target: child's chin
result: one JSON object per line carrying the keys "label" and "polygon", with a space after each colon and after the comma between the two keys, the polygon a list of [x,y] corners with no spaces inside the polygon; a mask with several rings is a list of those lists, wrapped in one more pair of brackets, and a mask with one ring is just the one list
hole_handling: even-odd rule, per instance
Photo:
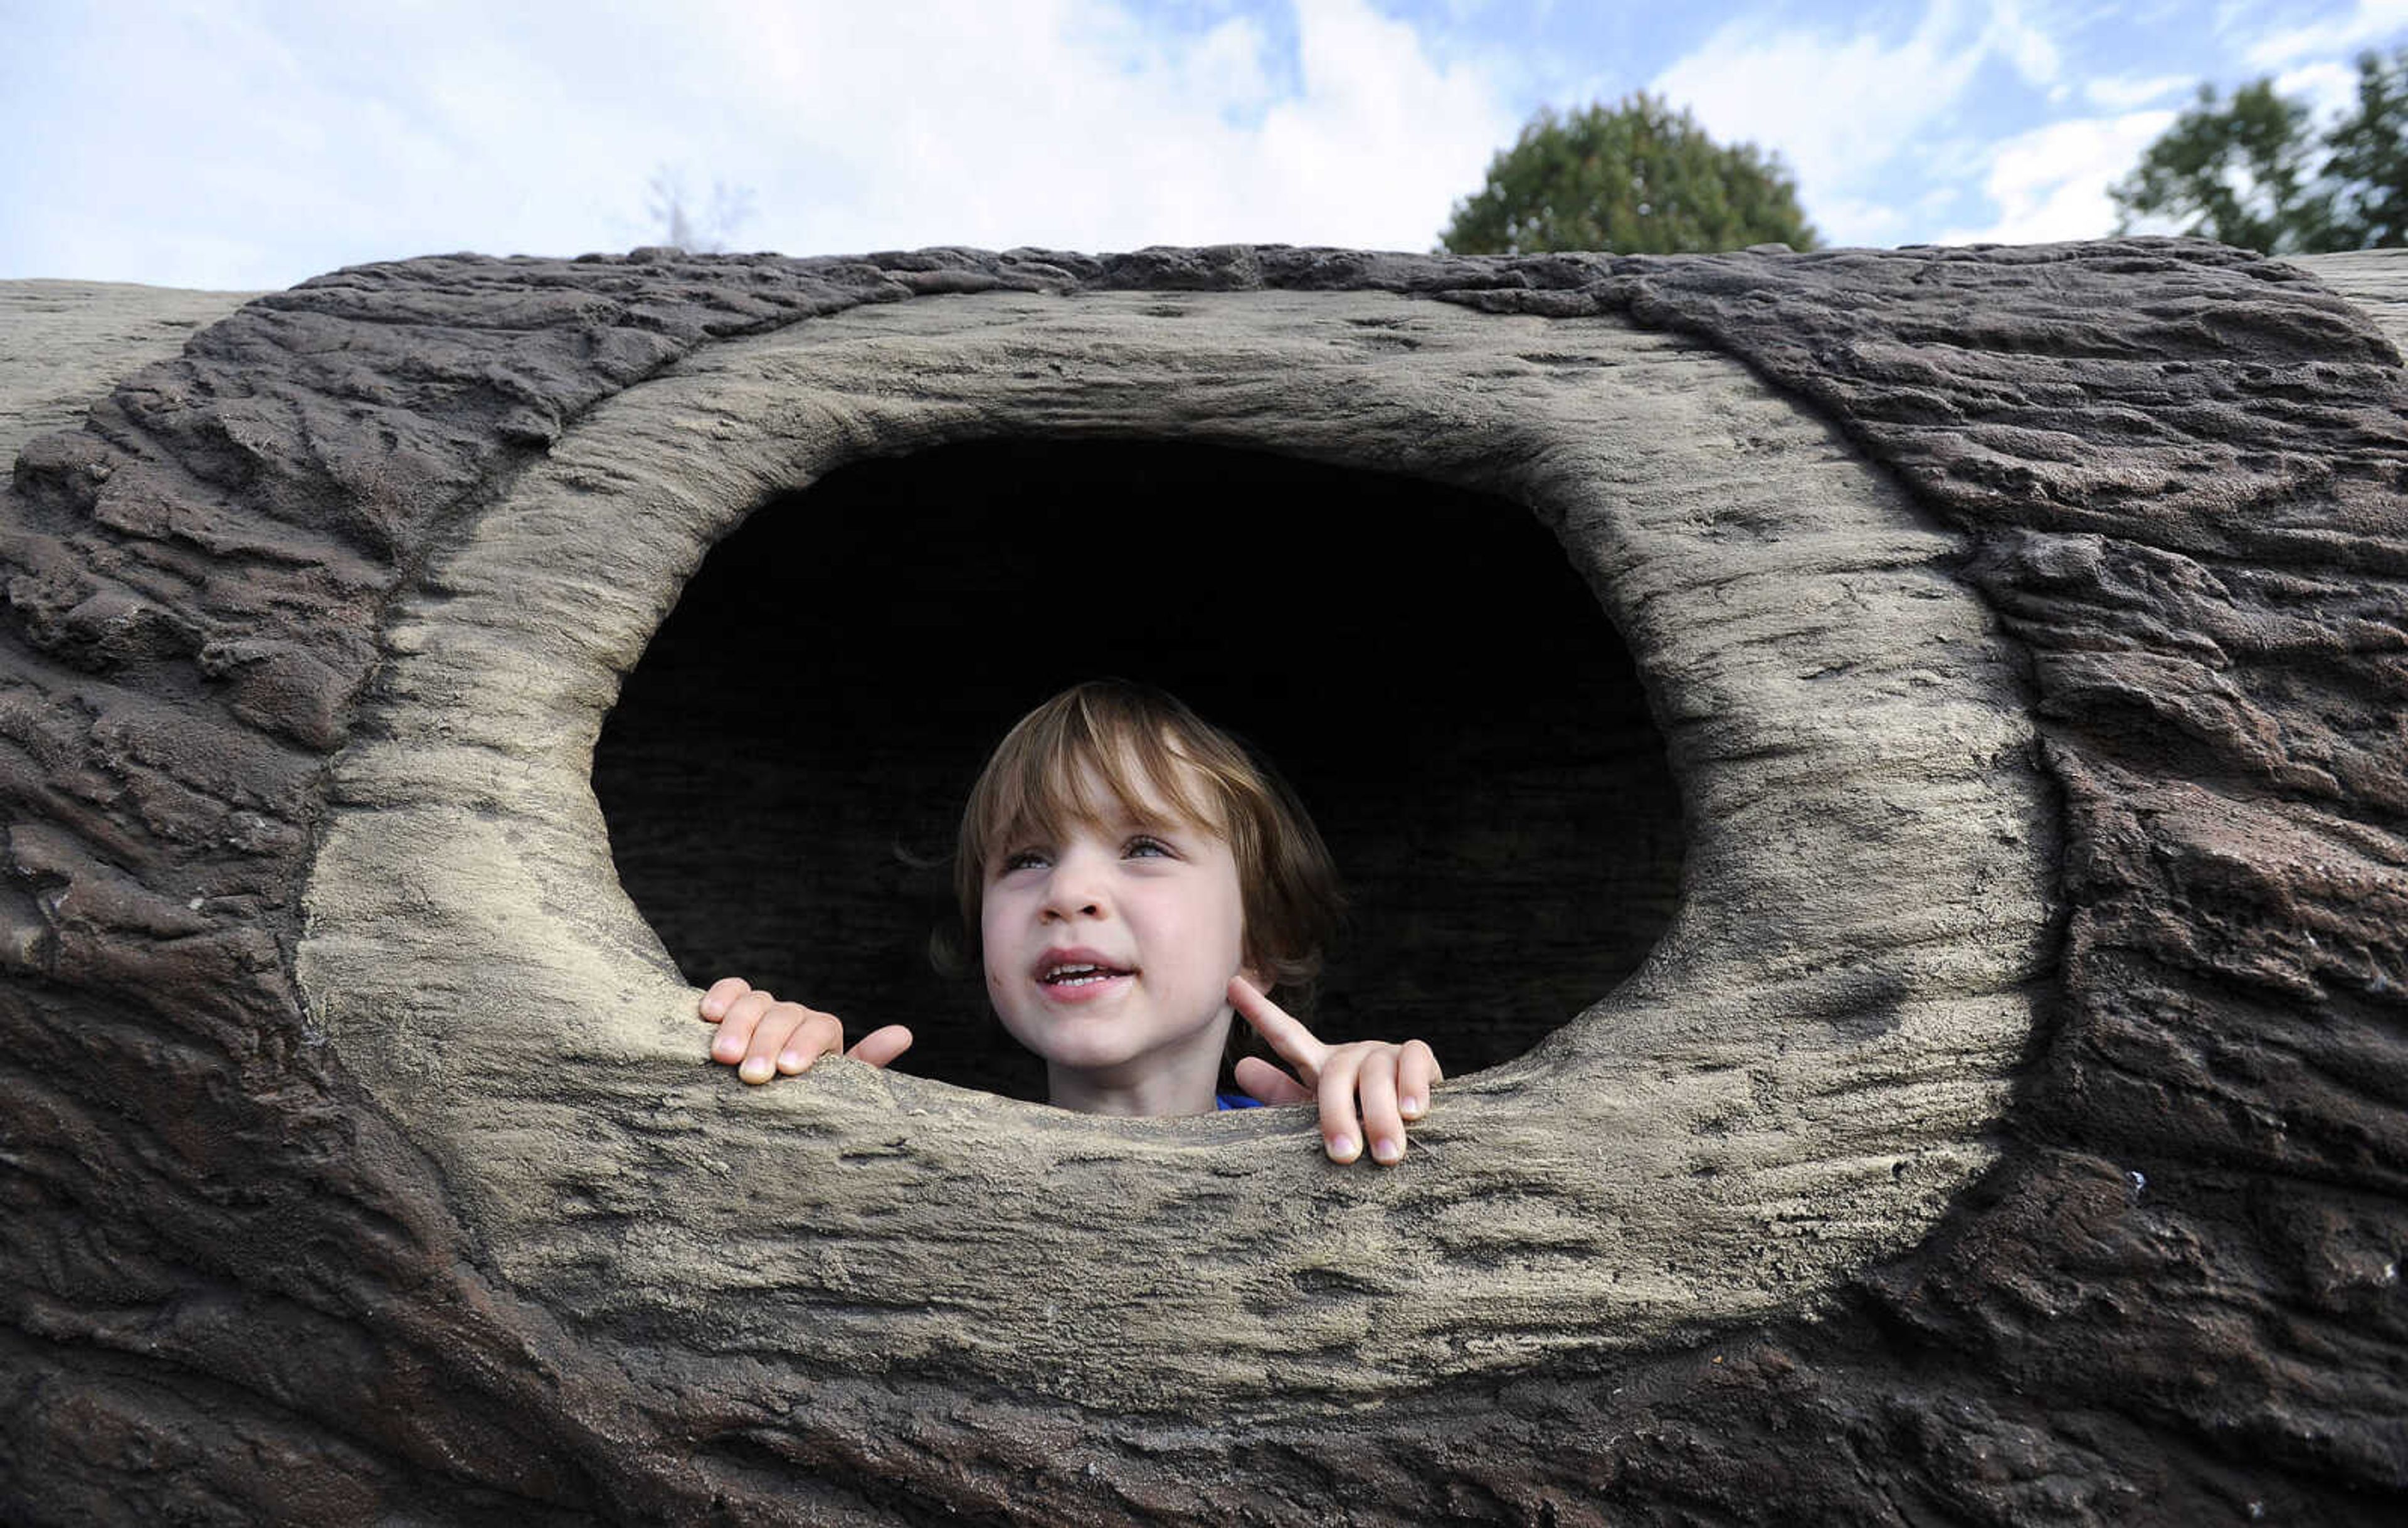
{"label": "child's chin", "polygon": [[1111,1071],[1136,1060],[1137,1053],[1121,1038],[1106,1034],[1054,1033],[1043,1036],[1039,1044],[1029,1046],[1051,1064],[1083,1072]]}
{"label": "child's chin", "polygon": [[1005,1029],[1025,1049],[1049,1062],[1068,1065],[1094,1065],[1094,1060],[1118,1051],[1123,1047],[1111,1024],[1101,1021],[1102,1016],[1075,1009],[1046,1008],[1005,1020]]}

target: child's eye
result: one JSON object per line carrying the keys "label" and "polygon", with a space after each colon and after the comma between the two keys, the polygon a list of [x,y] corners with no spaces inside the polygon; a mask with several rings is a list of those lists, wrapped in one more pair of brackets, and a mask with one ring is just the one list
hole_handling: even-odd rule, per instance
{"label": "child's eye", "polygon": [[1025,849],[1008,853],[999,859],[999,872],[1008,872],[1023,869],[1040,867],[1048,863],[1048,857],[1039,850]]}
{"label": "child's eye", "polygon": [[1143,857],[1156,857],[1174,858],[1176,853],[1162,840],[1147,835],[1140,835],[1130,840],[1125,849],[1125,855],[1131,858]]}

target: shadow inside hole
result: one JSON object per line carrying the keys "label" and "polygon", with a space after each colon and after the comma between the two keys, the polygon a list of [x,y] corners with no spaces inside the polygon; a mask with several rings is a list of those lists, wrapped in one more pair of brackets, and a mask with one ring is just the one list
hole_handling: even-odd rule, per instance
{"label": "shadow inside hole", "polygon": [[624,886],[692,983],[735,974],[845,1017],[849,1035],[895,1020],[918,1035],[903,1069],[1023,1098],[1042,1098],[1040,1072],[991,1018],[976,978],[939,974],[926,953],[932,930],[954,927],[947,864],[959,807],[988,750],[1025,710],[1076,680],[1113,674],[1158,684],[1264,751],[1297,787],[1327,838],[1350,894],[1348,927],[1324,974],[1313,1021],[1325,1038],[1424,1036],[1455,1076],[1515,1057],[1607,992],[1647,955],[1674,912],[1684,843],[1677,792],[1629,654],[1552,536],[1520,505],[1414,479],[1187,444],[1006,440],[855,464],[764,505],[710,553],[629,678],[598,742],[593,775]]}

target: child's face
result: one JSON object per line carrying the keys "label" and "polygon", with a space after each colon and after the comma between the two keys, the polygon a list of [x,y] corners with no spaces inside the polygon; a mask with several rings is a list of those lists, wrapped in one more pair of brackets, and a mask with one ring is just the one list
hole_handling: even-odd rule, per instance
{"label": "child's face", "polygon": [[[1243,973],[1243,912],[1237,867],[1227,843],[1216,831],[1175,817],[1150,798],[1140,814],[1113,805],[1102,825],[1069,825],[1052,842],[1009,842],[990,868],[981,910],[986,983],[996,1013],[1015,1039],[1054,1066],[1119,1087],[1142,1083],[1168,1069],[1217,1067],[1230,1013],[1226,991],[1230,975]],[[1111,791],[1090,777],[1088,799],[1111,802]]]}

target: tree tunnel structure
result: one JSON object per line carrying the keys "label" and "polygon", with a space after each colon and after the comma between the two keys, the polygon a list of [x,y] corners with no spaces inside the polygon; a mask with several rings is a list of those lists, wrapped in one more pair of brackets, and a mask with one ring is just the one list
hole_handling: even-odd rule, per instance
{"label": "tree tunnel structure", "polygon": [[[2384,259],[2297,267],[2200,243],[2144,240],[2030,249],[1464,259],[1284,249],[417,261],[346,270],[250,302],[22,446],[0,518],[4,1225],[0,1502],[13,1521],[2386,1521],[2408,1487],[2401,1173],[2408,1164],[2408,427]],[[1432,1031],[1466,1058],[1398,1170],[1333,1168],[1297,1109],[1181,1120],[1100,1120],[1031,1103],[965,997],[919,966],[953,803],[996,731],[1054,686],[1101,671],[1161,681],[1266,746],[1304,789],[1356,885],[1355,942],[1324,994],[1330,1028]],[[723,962],[764,962],[860,1018],[938,1031],[925,1075],[841,1063],[759,1090],[704,1062],[692,983]]]}
{"label": "tree tunnel structure", "polygon": [[907,1013],[918,1025],[906,1070],[987,1090],[1038,1097],[1041,1079],[944,950],[958,942],[950,856],[958,810],[985,750],[1029,701],[1083,675],[1140,671],[1211,715],[1245,715],[1264,753],[1295,779],[1348,875],[1350,925],[1311,995],[1325,1029],[1426,1035],[1461,1074],[1515,1058],[1637,967],[1670,923],[1683,858],[1679,798],[1632,659],[1554,537],[1520,506],[1412,477],[1173,440],[1004,438],[863,460],[760,505],[710,549],[624,684],[595,746],[594,777],[620,882],[691,982],[732,972],[841,1014]]}

